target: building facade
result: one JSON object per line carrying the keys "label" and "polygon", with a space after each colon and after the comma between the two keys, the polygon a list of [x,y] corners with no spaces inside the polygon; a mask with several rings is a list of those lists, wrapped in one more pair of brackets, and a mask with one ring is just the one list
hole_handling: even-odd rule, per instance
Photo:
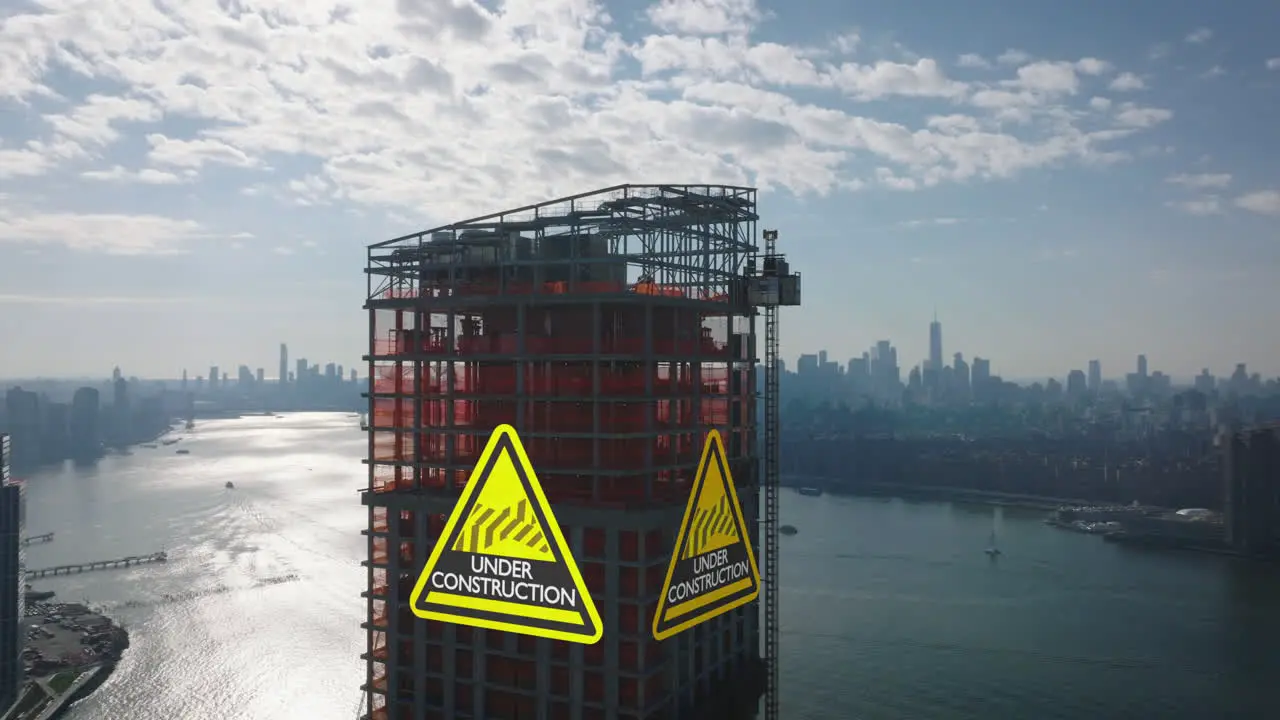
{"label": "building facade", "polygon": [[9,707],[17,698],[24,680],[24,667],[22,654],[25,646],[25,549],[22,541],[25,535],[25,485],[9,476],[10,440],[6,434],[0,434],[0,712]]}
{"label": "building facade", "polygon": [[1235,549],[1252,554],[1280,557],[1280,427],[1272,426],[1230,433],[1223,438],[1225,495],[1224,508],[1227,540]]}
{"label": "building facade", "polygon": [[[754,601],[662,642],[652,638],[651,624],[707,431],[720,430],[757,555],[759,459],[756,431],[754,314],[746,299],[745,268],[755,233],[755,191],[747,188],[692,186],[622,186],[463,223],[370,247],[369,486],[362,499],[369,509],[366,713],[372,719],[639,720],[752,717],[761,693],[759,606]],[[490,433],[500,424],[515,426],[603,619],[603,639],[586,645],[417,619],[409,604],[411,591]]]}

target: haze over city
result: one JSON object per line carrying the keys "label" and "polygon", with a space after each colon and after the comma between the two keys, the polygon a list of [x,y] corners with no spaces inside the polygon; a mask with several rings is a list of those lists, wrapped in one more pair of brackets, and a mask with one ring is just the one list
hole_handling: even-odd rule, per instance
{"label": "haze over city", "polygon": [[824,350],[841,361],[890,338],[908,367],[928,354],[927,325],[937,311],[948,350],[986,357],[1005,378],[1060,376],[1096,357],[1110,377],[1131,371],[1137,354],[1181,380],[1206,367],[1224,376],[1240,361],[1270,377],[1280,373],[1280,342],[1264,310],[1280,301],[1275,220],[1280,211],[1275,128],[1280,102],[1280,33],[1262,1],[1211,5],[1012,2],[809,3],[802,12],[750,0],[666,0],[648,5],[567,0],[528,2],[277,3],[265,11],[131,1],[86,4],[47,0],[0,7],[0,331],[14,350],[0,355],[0,376],[105,376],[115,364],[140,377],[173,377],[214,365],[273,368],[281,340],[352,368],[366,347],[364,245],[485,212],[621,182],[702,181],[760,185],[763,225],[780,229],[782,248],[804,278],[805,314],[788,310],[783,357]]}

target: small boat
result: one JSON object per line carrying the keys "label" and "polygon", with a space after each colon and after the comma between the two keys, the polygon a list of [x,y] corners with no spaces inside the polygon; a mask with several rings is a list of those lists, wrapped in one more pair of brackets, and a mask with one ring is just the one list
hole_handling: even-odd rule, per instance
{"label": "small boat", "polygon": [[984,552],[990,557],[994,558],[1002,554],[1001,550],[997,547],[995,530],[993,530],[990,535],[988,545]]}
{"label": "small boat", "polygon": [[809,496],[820,496],[824,493],[820,488],[808,487],[801,487],[796,490],[800,495]]}
{"label": "small boat", "polygon": [[234,483],[231,481],[227,481],[224,486],[227,489],[234,489],[235,487]]}
{"label": "small boat", "polygon": [[798,533],[798,529],[794,526],[790,525],[783,525],[779,528],[779,532],[781,535],[792,536],[796,535]]}
{"label": "small boat", "polygon": [[180,449],[175,451],[177,455],[185,455],[190,454],[190,450],[184,449]]}

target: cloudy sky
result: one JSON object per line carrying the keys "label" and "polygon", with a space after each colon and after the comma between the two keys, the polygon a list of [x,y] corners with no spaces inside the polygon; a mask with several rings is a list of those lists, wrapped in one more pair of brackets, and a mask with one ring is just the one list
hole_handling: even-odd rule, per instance
{"label": "cloudy sky", "polygon": [[937,309],[947,351],[993,358],[993,370],[1014,377],[1058,375],[1100,357],[1106,375],[1119,376],[1145,351],[1157,367],[1185,377],[1205,365],[1222,374],[1238,361],[1280,375],[1280,282],[1280,14],[1273,2],[966,0],[664,0],[651,4],[622,0],[0,0],[0,376],[107,374],[117,363],[130,375],[171,377],[245,363],[273,374],[278,342],[315,361],[356,364],[364,348],[364,246],[434,224],[620,182],[726,182],[758,185],[765,225],[777,227],[794,266],[804,273],[805,307],[784,313],[784,356],[825,349],[841,360],[890,337],[908,367],[927,353],[927,324]]}

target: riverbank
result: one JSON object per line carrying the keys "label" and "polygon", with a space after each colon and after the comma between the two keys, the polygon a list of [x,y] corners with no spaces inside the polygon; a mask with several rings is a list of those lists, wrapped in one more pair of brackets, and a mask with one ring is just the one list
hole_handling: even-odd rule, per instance
{"label": "riverbank", "polygon": [[110,619],[81,604],[73,603],[34,603],[29,607],[25,618],[27,631],[23,657],[27,678],[27,684],[19,701],[3,716],[3,720],[54,720],[80,699],[88,696],[109,678],[130,642],[128,632]]}
{"label": "riverbank", "polygon": [[926,486],[889,483],[863,483],[856,485],[841,485],[835,488],[827,479],[805,476],[785,476],[782,485],[795,490],[805,487],[817,488],[828,494],[853,497],[897,497],[905,499],[928,501],[960,502],[1039,510],[1055,510],[1063,506],[1076,506],[1096,504],[1091,501],[1077,498],[1044,497],[940,486]]}

